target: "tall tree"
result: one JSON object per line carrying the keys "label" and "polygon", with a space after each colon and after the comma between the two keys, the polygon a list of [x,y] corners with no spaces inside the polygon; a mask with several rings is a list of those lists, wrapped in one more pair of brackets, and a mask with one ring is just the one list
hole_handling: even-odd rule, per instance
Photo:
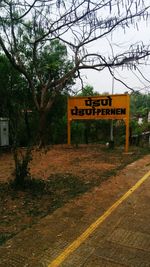
{"label": "tall tree", "polygon": [[[23,135],[23,131],[21,134],[21,127],[20,122],[24,121],[26,131],[25,132],[25,136],[26,134],[29,140],[31,136],[28,117],[28,111],[32,109],[33,110],[34,108],[32,99],[30,91],[28,89],[28,84],[24,77],[11,65],[8,59],[4,54],[0,54],[0,117],[8,117],[10,122],[10,133],[11,139],[16,139],[16,135],[18,131],[20,132],[20,136]],[[18,137],[18,143],[20,143],[20,139]]]}
{"label": "tall tree", "polygon": [[[85,69],[92,69],[100,71],[107,67],[113,75],[113,67],[125,66],[129,67],[143,60],[150,53],[149,48],[143,45],[132,45],[120,54],[116,54],[105,56],[100,52],[92,53],[88,52],[88,44],[91,44],[97,40],[117,33],[117,29],[127,30],[131,25],[136,26],[139,20],[148,18],[149,5],[146,5],[146,1],[140,0],[92,0],[66,0],[50,0],[52,1],[44,0],[8,0],[10,1],[2,0],[0,3],[0,47],[13,65],[26,79],[31,90],[35,105],[39,113],[40,119],[39,131],[42,142],[45,125],[45,119],[47,111],[51,108],[57,94],[64,90],[64,87],[70,84],[72,79],[76,77],[80,77],[80,70]],[[71,56],[73,64],[69,62],[65,65],[67,54],[66,45]],[[56,63],[61,62],[61,66]],[[48,55],[53,54],[54,56]]]}
{"label": "tall tree", "polygon": [[132,93],[131,96],[131,115],[134,117],[141,117],[145,118],[145,121],[147,121],[148,115],[149,110],[150,112],[150,93],[146,94],[143,94],[137,91],[137,92]]}

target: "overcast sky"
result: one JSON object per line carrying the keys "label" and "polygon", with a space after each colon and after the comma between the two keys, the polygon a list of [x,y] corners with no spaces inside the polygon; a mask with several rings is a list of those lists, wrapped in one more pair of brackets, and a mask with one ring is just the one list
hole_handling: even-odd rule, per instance
{"label": "overcast sky", "polygon": [[[99,51],[103,51],[104,54],[108,52],[108,49],[112,54],[109,42],[113,45],[113,50],[114,52],[123,50],[133,44],[137,42],[142,42],[147,45],[150,44],[150,23],[142,22],[138,24],[139,30],[133,29],[135,28],[130,29],[125,33],[121,30],[116,31],[112,38],[109,39],[109,41],[107,39],[99,40],[97,41],[89,47],[90,50],[95,52]],[[127,91],[129,92],[131,91],[118,81],[114,81],[114,89],[113,84],[112,77],[107,69],[100,72],[97,72],[93,70],[86,70],[82,71],[82,76],[84,80],[85,84],[93,85],[95,91],[97,91],[101,93],[106,92],[112,93],[112,91],[117,94],[123,93]],[[135,90],[139,90],[141,92],[150,92],[150,83],[143,79],[139,72],[134,70],[128,70],[120,68],[114,71],[115,75],[129,86]],[[150,80],[150,69],[149,62],[145,65],[139,65],[138,67],[143,75]]]}

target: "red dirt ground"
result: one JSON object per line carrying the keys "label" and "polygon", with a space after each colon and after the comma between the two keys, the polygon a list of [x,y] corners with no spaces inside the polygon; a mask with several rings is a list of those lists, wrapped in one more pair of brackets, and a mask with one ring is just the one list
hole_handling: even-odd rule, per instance
{"label": "red dirt ground", "polygon": [[[112,151],[106,150],[105,146],[95,145],[80,145],[79,148],[64,146],[66,145],[60,145],[51,147],[46,151],[44,150],[37,150],[33,151],[33,159],[30,165],[30,169],[32,177],[43,179],[47,179],[51,175],[55,174],[70,173],[83,179],[86,179],[88,175],[88,179],[92,179],[101,173],[107,170],[111,170],[115,169],[123,163],[125,163],[133,157],[132,154],[127,155],[123,153],[123,150],[118,150]],[[8,181],[12,179],[12,175],[14,168],[14,164],[13,157],[11,153],[4,153],[0,155],[0,182],[4,182]]]}
{"label": "red dirt ground", "polygon": [[134,153],[124,154],[123,148],[112,150],[107,149],[105,146],[97,145],[80,145],[78,148],[74,147],[70,147],[63,145],[56,146],[50,147],[46,150],[33,150],[33,159],[30,165],[30,171],[33,178],[50,181],[51,188],[48,193],[36,192],[28,190],[23,191],[10,188],[6,183],[13,179],[12,175],[14,168],[14,163],[12,154],[8,152],[1,152],[0,157],[0,203],[1,201],[0,210],[0,245],[8,239],[15,234],[37,222],[42,217],[52,212],[57,208],[61,206],[72,198],[99,184],[102,180],[114,175],[116,171],[135,160],[141,154],[137,148]]}

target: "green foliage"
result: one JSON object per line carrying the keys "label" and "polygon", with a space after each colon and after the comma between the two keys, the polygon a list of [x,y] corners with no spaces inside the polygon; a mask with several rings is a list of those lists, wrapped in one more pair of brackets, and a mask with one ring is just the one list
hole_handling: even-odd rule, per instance
{"label": "green foliage", "polygon": [[96,92],[94,92],[94,88],[90,85],[85,86],[82,90],[82,92],[77,95],[79,96],[92,96],[96,95]]}
{"label": "green foliage", "polygon": [[71,124],[71,129],[72,137],[71,135],[72,144],[75,144],[77,148],[78,144],[83,143],[84,143],[84,133],[85,127],[84,122],[78,121],[73,121]]}
{"label": "green foliage", "polygon": [[13,236],[12,234],[8,232],[9,233],[0,233],[0,246],[3,244],[9,239]]}
{"label": "green foliage", "polygon": [[32,104],[32,100],[30,92],[28,88],[26,80],[14,69],[4,54],[0,54],[0,117],[9,117],[9,135],[10,145],[12,145],[17,141],[17,145],[27,145],[30,141],[30,126],[28,122],[27,113],[26,111],[31,109]]}
{"label": "green foliage", "polygon": [[[67,59],[67,51],[66,46],[62,44],[56,39],[55,39],[45,46],[43,48],[37,56],[36,59],[36,72],[41,75],[41,78],[45,81],[50,79],[53,80],[59,79],[63,74],[69,71],[72,66],[72,62]],[[34,65],[33,68],[35,67]]]}
{"label": "green foliage", "polygon": [[17,97],[14,93],[14,91],[18,85],[19,81],[18,77],[18,73],[13,69],[8,60],[3,54],[0,54],[0,116],[8,116],[10,111],[11,114],[15,108],[15,106],[13,102],[11,103],[12,96],[13,97]]}
{"label": "green foliage", "polygon": [[[130,107],[131,113],[131,123],[132,134],[136,134],[138,135],[145,131],[149,131],[150,129],[150,125],[148,122],[148,113],[150,110],[150,94],[142,94],[138,92],[134,92],[136,93],[131,94],[131,103]],[[143,123],[139,125],[138,122],[138,118],[142,118],[143,119]]]}
{"label": "green foliage", "polygon": [[139,117],[139,116],[145,118],[143,119],[147,120],[148,111],[150,110],[150,94],[142,94],[138,92],[134,92],[136,93],[132,93],[130,98],[131,100],[131,106],[130,104],[131,114],[132,116]]}
{"label": "green foliage", "polygon": [[82,91],[77,95],[80,96],[94,96],[99,95],[99,93],[95,91],[94,90],[93,86],[89,85],[86,85],[83,89],[82,87]]}
{"label": "green foliage", "polygon": [[64,93],[57,95],[57,96],[50,111],[48,112],[47,117],[47,133],[48,139],[47,137],[48,143],[56,144],[65,143],[67,142],[67,101],[68,95]]}

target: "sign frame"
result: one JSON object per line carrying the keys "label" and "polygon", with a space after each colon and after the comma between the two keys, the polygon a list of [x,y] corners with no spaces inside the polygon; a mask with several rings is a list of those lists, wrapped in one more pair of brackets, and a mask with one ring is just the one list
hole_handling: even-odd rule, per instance
{"label": "sign frame", "polygon": [[68,116],[67,114],[68,122],[67,128],[68,138],[68,145],[72,144],[71,143],[71,122],[75,120],[95,120],[99,119],[104,120],[104,119],[113,120],[122,120],[125,122],[126,130],[125,151],[127,153],[129,149],[129,114],[130,100],[130,96],[127,94],[116,94],[114,95],[106,95],[88,96],[68,97]]}

